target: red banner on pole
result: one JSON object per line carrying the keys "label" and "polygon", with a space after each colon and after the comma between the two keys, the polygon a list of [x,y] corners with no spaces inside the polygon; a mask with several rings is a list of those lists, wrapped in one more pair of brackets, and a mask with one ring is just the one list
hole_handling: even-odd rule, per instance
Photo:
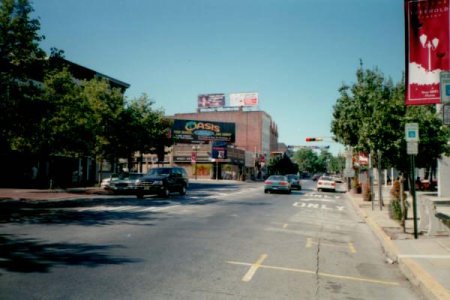
{"label": "red banner on pole", "polygon": [[416,105],[435,104],[440,103],[440,95],[439,76],[441,71],[446,71],[450,70],[449,43],[449,28],[450,24],[449,19],[449,0],[405,0],[406,55],[406,94],[405,101],[406,105]]}

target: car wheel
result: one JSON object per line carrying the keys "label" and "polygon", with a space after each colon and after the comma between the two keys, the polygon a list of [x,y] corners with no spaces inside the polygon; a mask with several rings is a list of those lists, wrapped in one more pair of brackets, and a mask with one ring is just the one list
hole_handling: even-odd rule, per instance
{"label": "car wheel", "polygon": [[143,199],[144,198],[144,194],[142,193],[137,193],[136,196],[138,199]]}
{"label": "car wheel", "polygon": [[291,190],[289,190],[288,189],[287,194],[291,194]]}
{"label": "car wheel", "polygon": [[186,192],[187,190],[185,185],[181,185],[183,186],[180,188],[179,194],[182,195],[186,195]]}
{"label": "car wheel", "polygon": [[170,192],[168,188],[166,186],[163,190],[163,191],[160,192],[160,196],[166,198],[168,198],[170,194]]}
{"label": "car wheel", "polygon": [[266,190],[264,190],[264,193],[267,194],[269,192]]}

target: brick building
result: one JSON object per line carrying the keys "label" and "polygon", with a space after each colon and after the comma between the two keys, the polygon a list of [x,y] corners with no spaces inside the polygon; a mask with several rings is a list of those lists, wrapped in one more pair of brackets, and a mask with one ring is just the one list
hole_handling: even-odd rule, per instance
{"label": "brick building", "polygon": [[[270,115],[263,111],[253,111],[245,110],[241,107],[234,110],[197,111],[196,113],[178,113],[171,117],[174,119],[204,121],[234,123],[236,131],[235,134],[235,144],[229,145],[228,155],[228,159],[217,162],[210,159],[210,145],[201,145],[195,146],[188,144],[174,144],[171,155],[171,163],[183,166],[188,170],[192,177],[202,177],[238,179],[244,175],[247,177],[262,176],[265,170],[264,166],[266,161],[269,157],[270,153],[278,150],[278,134],[277,127]],[[191,157],[193,152],[195,152],[196,162],[192,164]]]}

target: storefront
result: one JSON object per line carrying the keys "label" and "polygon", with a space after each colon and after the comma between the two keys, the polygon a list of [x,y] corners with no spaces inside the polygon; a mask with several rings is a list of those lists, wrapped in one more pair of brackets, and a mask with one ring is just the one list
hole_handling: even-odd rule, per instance
{"label": "storefront", "polygon": [[172,149],[173,164],[185,168],[191,178],[204,179],[221,179],[240,180],[245,161],[245,150],[229,147],[227,151],[227,159],[211,159],[211,145],[207,144],[196,145],[184,144],[175,144]]}

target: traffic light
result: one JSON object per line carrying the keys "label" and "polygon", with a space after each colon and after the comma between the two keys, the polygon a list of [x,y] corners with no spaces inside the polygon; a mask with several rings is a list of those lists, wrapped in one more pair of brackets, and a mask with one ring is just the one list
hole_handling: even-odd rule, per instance
{"label": "traffic light", "polygon": [[306,142],[323,141],[322,140],[324,139],[320,138],[306,138]]}

